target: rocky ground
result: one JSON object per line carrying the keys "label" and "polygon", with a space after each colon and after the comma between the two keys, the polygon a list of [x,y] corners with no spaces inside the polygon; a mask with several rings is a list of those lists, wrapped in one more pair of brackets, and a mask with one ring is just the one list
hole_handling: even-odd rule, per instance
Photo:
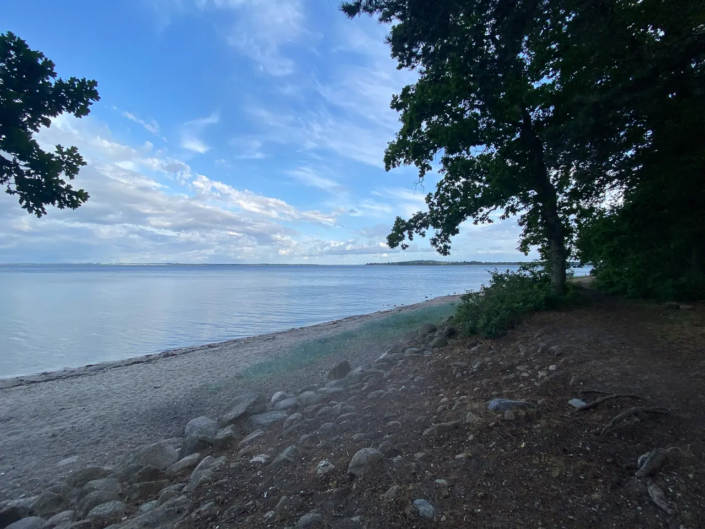
{"label": "rocky ground", "polygon": [[705,478],[703,462],[705,351],[705,312],[701,308],[640,304],[590,293],[588,304],[571,310],[537,314],[503,338],[489,341],[456,337],[451,320],[436,328],[425,326],[396,344],[374,363],[357,366],[354,358],[326,367],[327,375],[291,392],[244,393],[212,417],[196,417],[185,425],[182,436],[132,450],[114,467],[89,467],[71,472],[65,480],[35,496],[0,505],[0,528],[132,528],[327,527],[339,528],[456,527],[698,528],[705,515]]}

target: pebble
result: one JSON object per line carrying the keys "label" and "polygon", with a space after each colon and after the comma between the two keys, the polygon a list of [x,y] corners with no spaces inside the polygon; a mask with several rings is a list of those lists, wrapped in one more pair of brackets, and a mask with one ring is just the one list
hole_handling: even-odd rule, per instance
{"label": "pebble", "polygon": [[318,464],[316,468],[316,472],[319,477],[324,476],[336,470],[336,468],[330,461],[326,460],[321,460]]}
{"label": "pebble", "polygon": [[435,508],[426,500],[422,499],[418,499],[414,501],[414,505],[418,512],[421,517],[430,519],[435,518],[436,512]]}
{"label": "pebble", "polygon": [[513,411],[509,410],[508,410],[504,412],[504,420],[511,421],[515,420],[516,417]]}
{"label": "pebble", "polygon": [[361,476],[367,473],[374,466],[384,459],[384,454],[379,450],[372,448],[363,448],[356,453],[349,464],[348,473],[357,476]]}
{"label": "pebble", "polygon": [[575,398],[568,401],[569,404],[578,409],[582,408],[583,407],[587,404],[586,402],[580,399]]}

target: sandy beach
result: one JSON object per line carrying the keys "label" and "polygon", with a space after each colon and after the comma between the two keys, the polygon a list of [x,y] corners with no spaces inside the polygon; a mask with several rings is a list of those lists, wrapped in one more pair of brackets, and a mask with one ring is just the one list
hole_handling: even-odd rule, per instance
{"label": "sandy beach", "polygon": [[[111,465],[131,448],[162,439],[181,436],[186,422],[199,415],[215,416],[231,398],[253,384],[264,392],[297,388],[320,379],[321,373],[351,351],[335,353],[302,369],[254,382],[239,377],[243,370],[259,361],[285,354],[288,349],[304,341],[354,330],[363,324],[392,315],[456,301],[458,296],[446,296],[421,303],[302,328],[197,347],[173,350],[158,354],[50,373],[0,380],[0,501],[33,494],[75,469],[90,465]],[[382,353],[387,343],[379,342],[356,352],[350,362],[357,365],[372,361]]]}

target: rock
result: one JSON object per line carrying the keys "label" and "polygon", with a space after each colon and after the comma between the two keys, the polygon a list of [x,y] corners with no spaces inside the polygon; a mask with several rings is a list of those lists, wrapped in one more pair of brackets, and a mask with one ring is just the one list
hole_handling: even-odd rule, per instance
{"label": "rock", "polygon": [[372,448],[363,448],[354,455],[349,465],[348,473],[353,475],[359,477],[365,474],[378,463],[384,459],[384,454],[379,450]]}
{"label": "rock", "polygon": [[451,421],[453,422],[440,423],[432,425],[423,432],[423,437],[435,437],[441,435],[450,431],[460,426],[460,421]]}
{"label": "rock", "polygon": [[141,465],[141,467],[151,465],[160,469],[164,470],[179,460],[179,451],[166,441],[162,441],[142,447],[131,453],[124,459],[124,466],[131,465]]}
{"label": "rock", "polygon": [[299,449],[295,446],[289,446],[282,451],[274,460],[271,464],[272,467],[275,467],[296,464],[300,458],[300,453]]}
{"label": "rock", "polygon": [[79,496],[81,498],[90,493],[96,491],[102,491],[113,492],[116,494],[120,494],[122,487],[119,480],[116,478],[100,478],[102,479],[92,480],[82,487]]}
{"label": "rock", "polygon": [[139,470],[133,477],[133,483],[139,483],[148,482],[162,480],[165,476],[165,472],[158,468],[151,465],[147,465]]}
{"label": "rock", "polygon": [[297,444],[303,446],[307,446],[315,444],[315,439],[313,435],[311,434],[302,434]]}
{"label": "rock", "polygon": [[328,372],[327,376],[327,380],[331,381],[343,379],[352,369],[350,364],[347,360],[343,360],[335,366]]}
{"label": "rock", "polygon": [[303,407],[305,408],[310,406],[314,406],[323,402],[326,400],[324,395],[317,393],[313,391],[307,391],[298,395],[298,399]]}
{"label": "rock", "polygon": [[163,489],[160,493],[157,501],[157,505],[161,505],[174,498],[180,496],[184,488],[184,484],[174,484]]}
{"label": "rock", "polygon": [[283,411],[273,411],[264,413],[253,415],[248,418],[245,424],[246,429],[250,432],[253,432],[257,430],[264,430],[279,422],[284,422],[288,417],[288,413]]}
{"label": "rock", "polygon": [[249,446],[253,442],[260,437],[264,435],[264,430],[256,430],[247,436],[238,443],[238,447],[244,447]]}
{"label": "rock", "polygon": [[223,456],[217,459],[213,458],[211,455],[202,460],[192,473],[189,479],[189,482],[184,490],[187,492],[191,492],[197,488],[202,484],[210,481],[215,470],[227,462],[227,458]]}
{"label": "rock", "polygon": [[40,529],[45,522],[43,518],[35,516],[24,518],[11,524],[6,527],[6,529]]}
{"label": "rock", "polygon": [[472,412],[468,412],[465,417],[465,423],[468,424],[476,424],[474,425],[480,424],[483,422],[482,418]]}
{"label": "rock", "polygon": [[352,370],[346,375],[345,379],[349,385],[353,385],[363,381],[366,377],[372,375],[379,376],[383,376],[384,372],[380,370],[374,368],[369,365],[363,365]]}
{"label": "rock", "polygon": [[187,514],[191,508],[191,503],[186,496],[179,496],[150,511],[135,518],[119,526],[119,529],[138,529],[157,528],[162,529],[173,528],[179,520]]}
{"label": "rock", "polygon": [[153,510],[159,506],[159,502],[156,500],[152,500],[154,501],[149,501],[143,504],[138,508],[137,513],[142,514],[149,512]]}
{"label": "rock", "polygon": [[50,518],[42,525],[42,529],[53,529],[57,527],[70,525],[75,519],[75,512],[72,510],[66,510],[55,515]]}
{"label": "rock", "polygon": [[536,407],[533,403],[526,401],[522,400],[494,399],[488,403],[488,410],[493,411],[503,412],[509,410],[513,410],[525,408]]}
{"label": "rock", "polygon": [[569,404],[578,409],[582,408],[583,407],[587,404],[586,402],[580,399],[575,398],[568,401]]}
{"label": "rock", "polygon": [[512,421],[516,419],[515,413],[511,410],[506,410],[504,413],[504,420],[508,421]]}
{"label": "rock", "polygon": [[127,508],[125,503],[121,501],[112,501],[96,506],[88,513],[87,518],[92,519],[96,519],[104,523],[116,521],[120,519],[125,513]]}
{"label": "rock", "polygon": [[289,428],[303,420],[303,417],[301,413],[295,413],[291,415],[284,421],[283,428],[285,430],[289,429]]}
{"label": "rock", "polygon": [[224,450],[235,444],[241,437],[235,425],[231,425],[229,426],[218,430],[213,440],[213,447],[217,450]]}
{"label": "rock", "polygon": [[200,416],[188,422],[185,428],[185,437],[199,436],[208,437],[214,437],[218,430],[218,423],[214,420],[206,416]]}
{"label": "rock", "polygon": [[448,345],[448,341],[445,337],[441,336],[434,339],[428,344],[428,347],[432,349],[444,347]]}
{"label": "rock", "polygon": [[317,411],[316,416],[318,418],[327,416],[332,414],[335,410],[334,408],[329,406],[326,406],[321,408]]}
{"label": "rock", "polygon": [[32,503],[35,501],[36,497],[32,497],[30,498],[26,498],[7,501],[0,503],[0,527],[4,527],[22,519],[28,517],[32,514],[31,507]]}
{"label": "rock", "polygon": [[294,410],[299,407],[300,404],[298,399],[294,398],[289,398],[282,400],[275,405],[274,405],[273,409],[277,411],[287,411]]}
{"label": "rock", "polygon": [[322,515],[318,513],[308,513],[300,518],[296,526],[297,528],[302,529],[310,529],[321,528],[325,527],[325,523]]}
{"label": "rock", "polygon": [[194,453],[198,453],[210,449],[213,445],[213,438],[199,437],[195,436],[185,438],[178,455],[178,459],[182,459]]}
{"label": "rock", "polygon": [[113,491],[95,491],[88,494],[79,502],[77,512],[80,518],[84,518],[93,508],[99,505],[113,501],[118,500],[118,493]]}
{"label": "rock", "polygon": [[443,332],[443,336],[448,338],[451,337],[456,336],[457,332],[456,328],[452,326],[448,326]]}
{"label": "rock", "polygon": [[265,397],[257,394],[246,394],[237,397],[227,406],[222,416],[218,420],[221,427],[223,427],[246,420],[248,417],[265,412],[267,407]]}
{"label": "rock", "polygon": [[114,473],[114,469],[107,467],[88,467],[69,474],[65,481],[67,485],[73,488],[81,487],[90,481],[97,479],[104,478]]}
{"label": "rock", "polygon": [[267,464],[271,458],[271,456],[265,453],[266,454],[261,454],[254,457],[250,459],[249,463],[256,463]]}
{"label": "rock", "polygon": [[290,395],[283,391],[279,391],[274,394],[270,400],[270,404],[273,406],[282,400],[286,399],[290,397]]}
{"label": "rock", "polygon": [[336,467],[330,462],[326,460],[321,460],[318,464],[316,468],[316,473],[320,478],[336,470]]}
{"label": "rock", "polygon": [[436,511],[434,507],[426,500],[422,499],[418,499],[414,501],[414,505],[417,509],[418,513],[421,517],[429,519],[433,519],[436,515]]}
{"label": "rock", "polygon": [[400,497],[402,492],[402,487],[398,485],[392,485],[385,493],[383,498],[385,502],[393,502],[397,501]]}
{"label": "rock", "polygon": [[384,441],[378,446],[378,450],[383,453],[384,457],[391,458],[396,457],[401,452],[397,449],[388,441]]}
{"label": "rock", "polygon": [[417,356],[421,354],[422,354],[422,350],[419,348],[407,348],[404,352],[404,357]]}
{"label": "rock", "polygon": [[380,398],[387,393],[383,390],[379,390],[371,392],[366,397],[370,400],[375,400]]}
{"label": "rock", "polygon": [[31,505],[30,510],[36,515],[43,518],[48,518],[67,509],[68,507],[68,499],[63,495],[47,491],[45,491],[36,498]]}
{"label": "rock", "polygon": [[679,310],[680,308],[680,304],[676,302],[668,302],[664,304],[664,308],[671,310]]}
{"label": "rock", "polygon": [[159,480],[155,481],[137,483],[126,488],[124,492],[125,499],[130,502],[139,502],[158,496],[161,490],[169,485],[169,480]]}
{"label": "rock", "polygon": [[335,436],[336,432],[336,427],[335,423],[328,422],[321,425],[318,431],[319,438],[330,438]]}
{"label": "rock", "polygon": [[[345,389],[342,387],[325,387],[317,389],[318,394],[329,397],[337,395],[344,393]],[[329,400],[328,398],[324,400]]]}
{"label": "rock", "polygon": [[635,475],[638,479],[642,479],[654,474],[659,470],[666,460],[668,455],[668,451],[664,449],[659,448],[640,456],[638,463],[638,470]]}
{"label": "rock", "polygon": [[175,476],[183,472],[191,471],[197,466],[201,459],[201,453],[195,453],[181,459],[166,469],[166,474],[169,476]]}
{"label": "rock", "polygon": [[433,324],[427,323],[421,326],[418,332],[419,337],[420,336],[424,336],[428,334],[434,333],[437,331],[437,327]]}

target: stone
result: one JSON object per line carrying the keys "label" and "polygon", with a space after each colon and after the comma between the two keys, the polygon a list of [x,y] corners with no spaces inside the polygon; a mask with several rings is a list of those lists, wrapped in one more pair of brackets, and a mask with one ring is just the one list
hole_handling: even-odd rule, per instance
{"label": "stone", "polygon": [[72,488],[78,488],[93,480],[107,477],[114,473],[114,469],[107,467],[88,467],[83,469],[73,472],[67,476],[65,483]]}
{"label": "stone", "polygon": [[398,485],[393,485],[386,491],[383,498],[385,502],[393,502],[397,501],[400,497],[402,492],[402,487]]}
{"label": "stone", "polygon": [[4,527],[23,518],[29,517],[32,513],[31,508],[32,503],[35,501],[36,497],[32,497],[6,501],[0,503],[0,527]]}
{"label": "stone", "polygon": [[141,465],[141,467],[151,465],[160,469],[164,470],[179,460],[179,451],[166,441],[162,441],[150,445],[144,446],[131,453],[126,457],[124,466],[131,465]]}
{"label": "stone", "polygon": [[320,408],[316,413],[316,417],[321,418],[319,417],[324,417],[330,415],[335,411],[333,407],[327,406]]}
{"label": "stone", "polygon": [[362,476],[372,469],[375,465],[384,459],[384,454],[379,450],[372,448],[363,448],[354,455],[348,467],[348,473],[358,477]]}
{"label": "stone", "polygon": [[166,476],[165,471],[151,465],[147,465],[139,470],[133,477],[133,483],[139,483],[155,481],[163,479]]}
{"label": "stone", "polygon": [[31,511],[36,515],[43,518],[48,518],[67,509],[68,507],[68,500],[64,495],[46,491],[44,491],[35,499],[31,505]]}
{"label": "stone", "polygon": [[211,456],[206,456],[194,470],[190,476],[189,481],[184,490],[187,492],[191,492],[203,484],[211,480],[213,475],[214,471],[227,462],[227,458],[224,456],[216,459]]}
{"label": "stone", "polygon": [[386,392],[383,390],[379,390],[371,392],[366,396],[370,400],[375,400],[380,398],[385,395]]}
{"label": "stone", "polygon": [[390,458],[396,457],[401,452],[397,449],[388,441],[384,441],[378,446],[378,450],[383,453],[385,457]]}
{"label": "stone", "polygon": [[336,365],[328,372],[327,376],[327,380],[330,381],[343,379],[352,369],[351,365],[347,360],[343,360]]}
{"label": "stone", "polygon": [[86,495],[78,504],[77,512],[80,518],[84,518],[93,508],[104,503],[109,503],[107,502],[118,500],[118,493],[113,491],[95,491]]}
{"label": "stone", "polygon": [[183,472],[190,472],[197,466],[200,461],[202,457],[200,453],[195,453],[181,459],[166,469],[166,474],[169,476],[175,476]]}
{"label": "stone", "polygon": [[59,513],[55,515],[50,518],[42,525],[42,529],[53,529],[61,526],[65,526],[71,524],[75,519],[75,512],[72,510],[67,510]]}
{"label": "stone", "polygon": [[441,336],[434,339],[430,342],[429,341],[428,347],[431,349],[440,348],[444,347],[448,345],[448,342],[446,338],[442,336]]}
{"label": "stone", "polygon": [[217,421],[223,427],[243,421],[251,416],[265,412],[267,408],[266,400],[264,396],[257,394],[245,394],[237,397],[227,406],[223,414]]}
{"label": "stone", "polygon": [[238,443],[238,447],[242,448],[248,446],[253,442],[260,437],[264,436],[264,430],[256,430],[251,433],[243,439]]}
{"label": "stone", "polygon": [[456,328],[452,326],[447,326],[443,332],[443,336],[449,338],[447,337],[451,337],[456,336],[457,332]]}
{"label": "stone", "polygon": [[90,492],[99,491],[115,492],[115,494],[120,494],[122,487],[119,480],[115,478],[108,477],[90,481],[81,488],[79,497],[83,497]]}
{"label": "stone", "polygon": [[404,357],[417,356],[421,354],[422,354],[422,350],[419,348],[409,348],[404,351]]}
{"label": "stone", "polygon": [[174,484],[163,489],[160,493],[157,501],[157,505],[161,505],[174,498],[180,496],[184,488],[184,484]]}
{"label": "stone", "polygon": [[162,489],[163,489],[169,485],[169,480],[159,480],[157,481],[143,482],[134,484],[127,487],[124,492],[124,495],[127,501],[132,502],[140,502],[158,496]]}
{"label": "stone", "polygon": [[320,477],[326,476],[328,474],[335,471],[336,467],[328,460],[321,460],[316,467],[316,474]]}
{"label": "stone", "polygon": [[581,409],[583,407],[587,404],[586,402],[580,399],[575,398],[570,400],[569,399],[568,403],[577,409]]}
{"label": "stone", "polygon": [[185,437],[199,436],[206,437],[214,437],[218,430],[218,423],[214,420],[206,416],[200,416],[188,422],[185,428]]}
{"label": "stone", "polygon": [[314,406],[323,402],[326,400],[324,395],[318,393],[313,391],[307,391],[298,395],[298,399],[302,407],[306,408],[307,407]]}
{"label": "stone", "polygon": [[436,437],[443,434],[448,432],[460,426],[460,421],[452,421],[450,422],[433,424],[423,432],[423,437]]}
{"label": "stone", "polygon": [[434,507],[426,500],[422,499],[418,499],[414,501],[414,505],[416,508],[418,513],[421,517],[429,519],[433,519],[436,515],[436,511]]}
{"label": "stone", "polygon": [[267,429],[277,423],[283,423],[288,417],[288,413],[284,411],[273,411],[264,413],[253,415],[248,418],[245,424],[245,428],[250,432]]}
{"label": "stone", "polygon": [[367,377],[371,375],[378,376],[383,376],[384,372],[380,370],[376,369],[369,365],[364,365],[356,368],[351,371],[346,375],[345,379],[348,383],[348,385],[353,385],[363,381]]}
{"label": "stone", "polygon": [[241,437],[235,425],[231,425],[218,430],[213,440],[213,447],[217,450],[224,450],[235,444]]}
{"label": "stone", "polygon": [[303,415],[300,413],[295,413],[291,415],[284,421],[283,428],[285,430],[289,429],[289,428],[303,420]]}
{"label": "stone", "polygon": [[271,464],[272,467],[276,467],[296,464],[300,458],[300,453],[299,449],[295,446],[289,446],[282,451],[274,460]]}
{"label": "stone", "polygon": [[40,529],[45,522],[43,518],[35,516],[27,517],[13,523],[7,526],[6,529]]}
{"label": "stone", "polygon": [[477,425],[482,423],[483,421],[481,417],[472,412],[468,412],[465,417],[465,423],[468,424],[472,424]]}
{"label": "stone", "polygon": [[60,460],[57,464],[58,467],[62,467],[74,464],[74,463],[78,462],[78,456],[72,456],[67,458]]}
{"label": "stone", "polygon": [[290,397],[290,395],[283,391],[279,391],[274,394],[270,400],[270,404],[273,406],[282,400],[286,399]]}
{"label": "stone", "polygon": [[421,326],[418,332],[419,337],[420,336],[424,336],[429,334],[434,333],[438,330],[437,329],[436,325],[428,323],[426,323]]}
{"label": "stone", "polygon": [[192,454],[208,450],[213,446],[213,438],[194,436],[184,438],[182,445],[178,454],[178,459],[182,459]]}
{"label": "stone", "polygon": [[294,398],[288,398],[278,402],[278,403],[273,406],[273,409],[277,411],[287,411],[294,410],[298,408],[300,404],[298,399]]}
{"label": "stone", "polygon": [[504,420],[508,421],[512,421],[516,419],[515,413],[511,410],[506,410],[504,413]]}
{"label": "stone", "polygon": [[335,423],[328,422],[321,425],[318,431],[319,438],[330,438],[335,436],[336,432],[336,427]]}
{"label": "stone", "polygon": [[176,523],[190,511],[192,505],[189,499],[185,496],[179,496],[150,511],[120,525],[118,529],[137,529],[156,528],[163,529],[175,527]]}
{"label": "stone", "polygon": [[330,397],[344,393],[345,389],[342,387],[324,387],[317,389],[317,393],[324,396]]}
{"label": "stone", "polygon": [[296,526],[297,528],[302,529],[310,529],[321,528],[325,527],[325,523],[322,515],[318,513],[308,513],[300,518]]}
{"label": "stone", "polygon": [[143,504],[138,508],[137,513],[142,514],[149,512],[153,510],[159,506],[159,504],[158,500],[153,500],[147,502]]}
{"label": "stone", "polygon": [[105,523],[119,520],[125,513],[127,508],[125,503],[121,501],[112,501],[96,506],[88,513],[87,518],[91,519],[95,519]]}
{"label": "stone", "polygon": [[680,308],[680,304],[677,302],[668,302],[664,304],[664,306],[665,308],[671,310],[679,310]]}
{"label": "stone", "polygon": [[488,409],[491,411],[503,412],[509,410],[513,410],[525,408],[536,407],[533,403],[527,401],[521,400],[497,399],[492,399],[488,404]]}

